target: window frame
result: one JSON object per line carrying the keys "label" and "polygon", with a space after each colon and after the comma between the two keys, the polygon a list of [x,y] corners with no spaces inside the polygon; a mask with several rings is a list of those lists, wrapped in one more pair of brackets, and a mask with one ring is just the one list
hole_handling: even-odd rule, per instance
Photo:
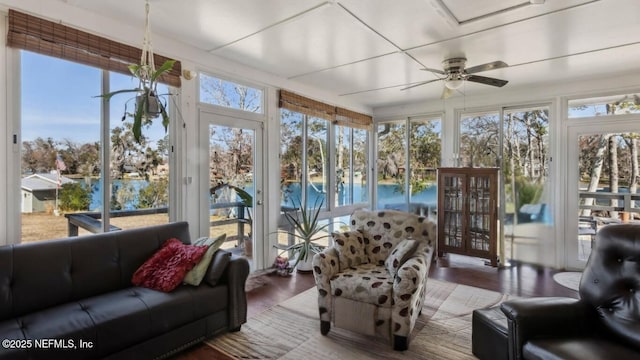
{"label": "window frame", "polygon": [[[244,81],[241,81],[207,71],[198,71],[197,73],[195,86],[196,96],[196,102],[200,108],[206,109],[210,109],[210,111],[220,115],[238,117],[249,120],[264,122],[267,116],[266,100],[267,96],[267,88],[264,86]],[[262,94],[260,104],[262,112],[253,112],[244,110],[205,102],[201,101],[201,86],[200,75],[204,75],[238,85],[260,90]]]}
{"label": "window frame", "polygon": [[[442,166],[442,158],[444,151],[443,142],[444,124],[445,118],[444,113],[430,113],[428,114],[383,119],[374,123],[374,129],[376,136],[374,143],[375,149],[371,151],[378,157],[380,147],[378,139],[378,126],[386,124],[399,124],[403,126],[405,130],[403,135],[404,145],[404,160],[403,165],[405,169],[403,201],[408,210],[410,207],[412,196],[409,190],[411,181],[410,177],[405,174],[410,174],[412,170],[411,164],[411,154],[412,146],[409,132],[413,124],[417,122],[429,122],[438,121],[440,125],[439,139],[441,148],[440,149],[439,166]],[[369,167],[375,169],[372,185],[373,198],[371,202],[372,208],[378,208],[379,203],[378,182],[378,168],[377,163]]]}
{"label": "window frame", "polygon": [[[278,113],[280,119],[278,123],[280,127],[281,125],[283,110],[298,114],[302,117],[302,151],[303,155],[302,160],[301,179],[301,201],[308,207],[314,205],[307,202],[308,197],[306,193],[308,181],[308,176],[306,163],[308,154],[307,145],[309,138],[308,123],[310,119],[319,119],[327,121],[327,150],[326,165],[328,173],[327,176],[327,189],[333,189],[337,186],[336,167],[336,123],[326,119],[305,114],[292,110],[280,108]],[[370,208],[372,201],[364,202],[355,202],[351,204],[343,205],[336,205],[336,197],[334,191],[328,191],[324,207],[319,216],[320,220],[329,220],[350,215],[355,210],[363,208]],[[366,178],[371,180],[371,153],[370,148],[371,130],[366,130],[366,136],[365,144],[367,160]],[[350,142],[349,161],[351,170],[353,170],[353,140]],[[368,199],[372,198],[370,181],[368,181],[367,194]],[[350,128],[351,140],[353,132],[357,127],[351,127],[346,125],[342,125],[343,127]],[[352,177],[353,171],[349,171]]]}
{"label": "window frame", "polygon": [[[636,115],[640,114],[640,98],[638,92],[630,91],[623,92],[618,91],[614,92],[600,93],[599,94],[568,97],[564,99],[564,103],[566,103],[566,110],[563,117],[570,121],[577,121],[585,119],[597,118],[602,120],[609,119],[615,119],[631,115]],[[617,99],[621,102],[628,99],[633,101],[637,109],[635,112],[617,113],[610,114],[606,113],[601,113],[582,115],[572,115],[572,102],[579,103],[575,105],[600,106],[608,104],[607,99],[613,100]]]}
{"label": "window frame", "polygon": [[[21,204],[20,184],[21,180],[22,127],[22,100],[21,96],[22,52],[27,50],[16,48],[5,48],[8,53],[7,59],[7,70],[14,76],[8,77],[7,86],[10,90],[7,96],[10,106],[7,107],[7,113],[13,120],[8,125],[12,139],[8,142],[11,148],[9,153],[15,155],[8,161],[13,164],[8,168],[7,201],[7,235],[8,243],[18,244],[22,241]],[[177,179],[179,179],[179,166],[176,154],[176,142],[179,136],[174,135],[178,128],[177,123],[180,116],[177,106],[181,103],[181,89],[167,85],[169,90],[173,94],[169,99],[169,115],[172,120],[167,130],[169,142],[168,162],[169,168],[169,183],[168,222],[177,221],[178,205],[182,196],[177,191]],[[100,180],[103,184],[103,189],[109,189],[109,191],[102,191],[102,204],[109,204],[111,189],[109,176],[111,140],[110,125],[110,105],[104,98],[100,105],[100,157],[101,161]],[[115,72],[91,66],[101,73],[100,87],[104,93],[109,91],[110,75]],[[102,232],[108,232],[110,228],[110,220],[109,211],[103,206],[100,211],[102,218]],[[56,60],[75,62],[43,54],[33,53],[39,56],[44,56]],[[90,66],[82,63],[76,63],[80,65]]]}

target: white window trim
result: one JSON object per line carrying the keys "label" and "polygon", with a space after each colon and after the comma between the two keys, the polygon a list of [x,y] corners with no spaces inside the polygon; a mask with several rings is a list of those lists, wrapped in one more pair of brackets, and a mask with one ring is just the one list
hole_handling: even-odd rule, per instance
{"label": "white window trim", "polygon": [[[0,56],[6,60],[6,74],[12,74],[6,76],[7,90],[6,96],[2,97],[0,92],[0,106],[5,98],[7,103],[6,110],[7,119],[12,119],[12,121],[6,121],[6,134],[12,134],[7,142],[7,158],[6,178],[0,178],[0,188],[6,189],[6,197],[5,206],[0,208],[0,226],[4,226],[6,233],[4,244],[0,239],[0,245],[17,244],[21,242],[21,195],[19,190],[21,178],[21,146],[22,142],[21,131],[22,122],[21,105],[21,50],[4,46],[5,38],[0,41]],[[180,203],[182,197],[179,193],[178,180],[181,172],[171,170],[169,184],[169,208],[168,217],[169,221],[178,221],[176,208]],[[170,121],[169,140],[171,148],[169,152],[169,169],[178,168],[180,161],[175,155],[177,146],[178,121]],[[110,130],[108,124],[104,120],[109,118],[109,107],[103,103],[100,110],[101,124],[100,143],[105,144],[104,139],[108,139],[106,144],[110,144]],[[109,84],[109,70],[99,69],[101,73],[101,84],[103,92]],[[175,102],[174,106],[170,106],[170,119],[178,119],[179,113],[175,106],[181,104],[179,95]],[[109,164],[109,154],[107,150],[111,146],[101,146],[103,150],[100,155],[102,164]],[[103,203],[110,203],[110,191],[103,191]],[[109,221],[103,221],[103,231],[107,231]],[[102,214],[103,220],[109,220],[109,214],[106,212]],[[103,189],[110,189],[108,176]],[[0,24],[0,30],[6,25],[6,18]],[[171,92],[180,93],[179,89],[170,87]],[[104,169],[100,169],[102,174],[108,174]],[[5,74],[1,74],[0,81]],[[3,197],[0,193],[0,201]],[[2,216],[3,211],[7,212]],[[6,223],[2,223],[6,218]]]}

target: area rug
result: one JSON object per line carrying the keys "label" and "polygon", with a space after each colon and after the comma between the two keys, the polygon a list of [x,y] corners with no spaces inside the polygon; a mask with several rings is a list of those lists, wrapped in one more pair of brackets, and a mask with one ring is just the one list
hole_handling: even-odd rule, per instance
{"label": "area rug", "polygon": [[269,276],[273,274],[275,270],[271,269],[264,270],[256,271],[250,273],[245,283],[245,292],[249,292],[263,286],[269,284]]}
{"label": "area rug", "polygon": [[553,280],[557,283],[563,286],[573,290],[578,291],[579,287],[580,280],[583,272],[560,272],[553,275]]}
{"label": "area rug", "polygon": [[471,314],[474,309],[492,307],[507,299],[508,295],[473,287],[429,279],[426,300],[409,345],[409,350],[402,352],[393,351],[390,344],[381,339],[363,335],[333,327],[327,336],[320,335],[317,305],[317,291],[314,287],[249,319],[239,332],[224,334],[204,343],[232,359],[308,359],[312,360],[339,359],[349,360],[382,359],[424,359],[434,360],[475,359],[471,352]]}

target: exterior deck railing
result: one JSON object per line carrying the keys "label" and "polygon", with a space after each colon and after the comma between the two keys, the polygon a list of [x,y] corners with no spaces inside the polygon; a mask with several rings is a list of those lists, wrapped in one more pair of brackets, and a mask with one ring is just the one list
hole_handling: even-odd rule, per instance
{"label": "exterior deck railing", "polygon": [[218,203],[210,205],[210,209],[214,210],[236,208],[236,217],[219,220],[210,221],[210,227],[223,226],[233,224],[237,224],[237,231],[236,235],[227,234],[226,241],[237,241],[237,246],[240,247],[242,242],[245,238],[244,234],[245,234],[244,230],[245,224],[251,225],[252,221],[250,218],[246,218],[246,206],[241,202],[232,202],[228,203]]}
{"label": "exterior deck railing", "polygon": [[[246,206],[240,202],[231,202],[229,203],[219,203],[211,205],[210,209],[223,209],[236,208],[236,217],[210,221],[210,227],[223,226],[233,224],[237,224],[237,234],[228,234],[226,241],[238,241],[239,246],[244,238],[245,223],[251,225],[251,219],[246,218],[247,211],[245,210]],[[64,214],[68,222],[68,236],[78,236],[79,227],[94,233],[99,233],[103,231],[102,226],[102,214],[99,212],[83,212],[79,213],[72,213]],[[118,210],[110,212],[110,218],[120,217],[137,216],[165,213],[168,213],[168,207],[161,207],[157,208],[128,210]],[[109,231],[113,231],[122,230],[118,226],[110,225]]]}
{"label": "exterior deck railing", "polygon": [[[580,200],[590,198],[594,199],[594,203],[591,205],[584,205],[582,200],[579,206],[579,210],[604,211],[631,212],[640,213],[640,208],[635,206],[636,202],[640,205],[640,194],[626,193],[598,192],[590,192],[583,191],[579,192]],[[617,205],[611,205],[611,200],[617,200]],[[605,201],[607,205],[602,204]]]}
{"label": "exterior deck railing", "polygon": [[[69,213],[64,215],[68,221],[68,236],[78,236],[78,231],[80,227],[94,233],[98,233],[102,232],[102,224],[101,219],[103,215],[99,212],[83,212],[81,213]],[[109,212],[109,216],[113,218],[118,217],[136,216],[156,214],[164,213],[168,213],[168,207],[160,207],[158,208],[154,208],[130,210],[117,210]],[[111,225],[109,231],[116,231],[121,229],[115,226]]]}

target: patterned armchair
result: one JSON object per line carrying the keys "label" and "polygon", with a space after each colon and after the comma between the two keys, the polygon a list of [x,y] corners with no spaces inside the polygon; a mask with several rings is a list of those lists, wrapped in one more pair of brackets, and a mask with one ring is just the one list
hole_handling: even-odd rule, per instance
{"label": "patterned armchair", "polygon": [[437,237],[436,224],[424,217],[405,212],[392,210],[376,211],[358,210],[351,215],[351,230],[343,233],[333,233],[334,245],[315,255],[313,261],[315,282],[319,292],[318,302],[321,324],[321,332],[324,336],[329,332],[331,325],[365,334],[384,338],[391,342],[395,350],[404,350],[408,348],[409,337],[422,308],[428,273]]}

